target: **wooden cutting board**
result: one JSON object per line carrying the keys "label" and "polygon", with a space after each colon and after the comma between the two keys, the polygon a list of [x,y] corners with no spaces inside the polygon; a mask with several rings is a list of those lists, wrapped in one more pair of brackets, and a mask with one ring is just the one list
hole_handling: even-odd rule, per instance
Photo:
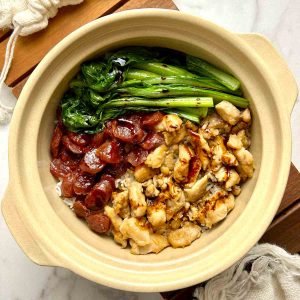
{"label": "wooden cutting board", "polygon": [[[5,83],[11,87],[15,96],[18,97],[28,77],[40,61],[50,49],[71,32],[83,25],[95,19],[112,13],[130,9],[149,8],[177,9],[171,0],[107,0],[103,1],[95,0],[85,0],[82,4],[75,6],[71,6],[62,8],[54,19],[50,20],[49,25],[46,29],[42,31],[27,37],[19,37],[15,49],[14,58],[11,69]],[[279,209],[272,223],[263,237],[260,242],[268,242],[278,244],[293,253],[300,252],[300,174],[291,163],[290,174],[286,190]],[[178,291],[174,291],[161,294],[165,299],[191,299],[195,287],[192,287]],[[8,30],[0,31],[0,68],[2,68],[3,64],[6,47],[11,32]]]}

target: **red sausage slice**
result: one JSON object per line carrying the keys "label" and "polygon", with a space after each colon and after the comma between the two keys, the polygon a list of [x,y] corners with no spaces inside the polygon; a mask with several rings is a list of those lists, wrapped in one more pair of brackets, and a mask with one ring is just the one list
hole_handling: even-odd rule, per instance
{"label": "red sausage slice", "polygon": [[127,156],[127,160],[131,165],[136,166],[140,165],[140,164],[144,163],[148,155],[148,151],[144,150],[141,148],[135,148],[137,149],[133,149]]}
{"label": "red sausage slice", "polygon": [[93,149],[91,150],[85,154],[80,163],[80,168],[82,171],[93,175],[101,171],[105,167],[106,163],[101,160],[100,159],[96,154],[97,149]]}
{"label": "red sausage slice", "polygon": [[62,136],[63,138],[63,133],[61,127],[58,125],[57,125],[54,130],[51,142],[51,146],[50,147],[52,156],[55,158],[57,158],[58,157],[61,144]]}
{"label": "red sausage slice", "polygon": [[143,149],[147,150],[151,150],[155,148],[164,143],[164,137],[159,133],[148,133],[148,134],[145,139],[140,145]]}
{"label": "red sausage slice", "polygon": [[102,213],[98,213],[96,214],[92,214],[86,217],[86,220],[90,229],[98,233],[105,233],[109,231],[110,227],[110,220],[107,216]]}
{"label": "red sausage slice", "polygon": [[145,115],[142,119],[142,125],[145,126],[153,126],[159,123],[163,118],[164,114],[158,111],[153,113]]}
{"label": "red sausage slice", "polygon": [[120,162],[122,160],[121,153],[121,148],[119,143],[115,141],[111,140],[113,141],[107,141],[105,142],[97,149],[96,154],[100,159],[101,160],[107,163],[115,164]]}

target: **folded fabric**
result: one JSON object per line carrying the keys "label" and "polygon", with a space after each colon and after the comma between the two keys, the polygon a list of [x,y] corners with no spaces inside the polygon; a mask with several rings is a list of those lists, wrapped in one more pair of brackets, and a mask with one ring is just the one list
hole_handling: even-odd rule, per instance
{"label": "folded fabric", "polygon": [[[10,37],[7,44],[5,59],[0,77],[0,93],[3,86],[4,82],[9,71],[13,56],[15,46],[18,36],[21,35],[25,36],[41,30],[47,27],[48,23],[48,19],[53,17],[56,15],[59,8],[65,6],[78,4],[84,1],[82,0],[13,0],[9,1],[5,0],[0,0],[0,28],[10,28],[14,30]],[[12,113],[14,106],[9,106],[4,104],[2,99],[0,99],[0,124],[8,123],[10,119],[10,113]]]}
{"label": "folded fabric", "polygon": [[293,300],[300,299],[300,255],[291,255],[281,248],[277,246],[269,244],[261,244],[254,247],[239,261],[230,268],[210,280],[203,286],[196,288],[194,295],[195,298],[201,300],[275,300]]}

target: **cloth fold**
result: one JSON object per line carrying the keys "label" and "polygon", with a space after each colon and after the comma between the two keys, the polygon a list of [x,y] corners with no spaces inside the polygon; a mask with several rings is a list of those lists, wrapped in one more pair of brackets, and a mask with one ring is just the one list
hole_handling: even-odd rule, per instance
{"label": "cloth fold", "polygon": [[269,244],[260,244],[252,248],[243,258],[230,268],[211,279],[203,286],[196,288],[194,293],[194,297],[199,300],[274,300],[295,300],[300,299],[300,255],[292,255],[288,253],[283,249],[277,246]]}
{"label": "cloth fold", "polygon": [[[26,36],[41,30],[48,26],[48,19],[54,17],[57,13],[59,8],[68,5],[75,5],[84,1],[82,0],[13,0],[9,1],[5,0],[0,0],[0,28],[10,28],[14,30],[8,41],[6,49],[5,59],[0,77],[0,93],[3,88],[4,83],[10,68],[12,61],[16,42],[19,35]],[[14,106],[10,106],[3,104],[2,98],[0,98],[0,124],[4,124],[9,122],[11,113],[12,113]]]}

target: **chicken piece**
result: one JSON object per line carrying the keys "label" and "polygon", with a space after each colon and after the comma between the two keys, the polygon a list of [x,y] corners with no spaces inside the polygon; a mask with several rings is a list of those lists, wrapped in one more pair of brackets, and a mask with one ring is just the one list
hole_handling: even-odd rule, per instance
{"label": "chicken piece", "polygon": [[191,136],[192,143],[194,147],[195,149],[196,147],[196,153],[203,149],[206,153],[210,153],[210,148],[206,140],[203,135],[201,128],[198,133],[190,130],[189,132],[190,138]]}
{"label": "chicken piece", "polygon": [[172,231],[168,234],[168,240],[172,247],[175,248],[184,247],[189,246],[192,242],[200,237],[201,233],[201,231],[200,226],[196,225],[192,223],[188,222],[182,228]]}
{"label": "chicken piece", "polygon": [[107,215],[111,222],[115,231],[120,231],[120,227],[122,224],[122,218],[119,216],[118,215],[114,209],[115,208],[109,207],[111,206],[106,205],[104,209],[104,213]]}
{"label": "chicken piece", "polygon": [[201,163],[201,167],[205,172],[210,166],[210,160],[207,154],[202,150],[198,153],[198,157],[199,156]]}
{"label": "chicken piece", "polygon": [[208,176],[206,175],[200,179],[196,181],[194,185],[190,188],[185,188],[184,190],[186,201],[190,202],[194,202],[198,200],[203,194],[206,190],[206,188],[208,181]]}
{"label": "chicken piece", "polygon": [[230,193],[228,196],[229,197],[224,198],[225,206],[226,204],[227,208],[228,213],[234,208],[235,204],[235,199],[234,195]]}
{"label": "chicken piece", "polygon": [[180,143],[186,136],[186,130],[185,126],[181,126],[178,130],[171,132],[166,131],[164,132],[163,133],[164,138],[166,145],[170,146],[171,145]]}
{"label": "chicken piece", "polygon": [[239,175],[234,169],[230,169],[228,173],[228,178],[225,184],[225,188],[228,189],[232,188],[234,185],[239,184],[240,180],[240,176]]}
{"label": "chicken piece", "polygon": [[145,196],[143,193],[143,189],[142,184],[138,182],[133,180],[131,184],[128,188],[129,194],[129,199],[131,210],[131,215],[134,217],[141,217],[145,215],[147,209],[147,205],[145,200]]}
{"label": "chicken piece", "polygon": [[158,170],[154,169],[151,168],[145,165],[140,165],[136,167],[134,172],[134,176],[136,180],[137,181],[141,183],[144,182],[149,179],[154,178],[152,177],[158,173]]}
{"label": "chicken piece", "polygon": [[190,208],[187,214],[188,217],[191,222],[192,220],[192,222],[197,220],[199,216],[199,211],[198,207],[193,205],[194,206],[190,206]]}
{"label": "chicken piece", "polygon": [[199,133],[201,133],[205,139],[211,139],[220,134],[229,133],[231,129],[231,125],[224,121],[217,113],[213,113],[204,118],[201,123],[201,128],[199,129]]}
{"label": "chicken piece", "polygon": [[[210,161],[208,155],[210,155],[210,148],[201,131],[200,129],[198,134],[197,133],[193,131],[189,131],[189,134],[191,138],[191,142],[195,150],[196,156],[196,160],[193,162],[198,163],[198,171],[200,171],[201,167],[204,171],[205,170],[209,167]],[[200,163],[196,162],[199,158]],[[193,180],[196,177],[194,176],[193,175],[194,178],[191,178]]]}
{"label": "chicken piece", "polygon": [[185,197],[183,191],[177,185],[173,184],[171,185],[169,185],[169,195],[166,195],[166,202],[167,208],[166,206],[167,221],[168,221],[181,209],[185,206]]}
{"label": "chicken piece", "polygon": [[180,117],[174,114],[168,114],[164,116],[165,126],[166,131],[171,132],[173,132],[179,130],[182,124],[182,121]]}
{"label": "chicken piece", "polygon": [[124,174],[119,178],[115,180],[115,185],[116,189],[123,190],[121,191],[128,190],[128,188],[131,184],[131,182],[135,180],[133,175],[133,171],[129,169],[128,168],[125,174]]}
{"label": "chicken piece", "polygon": [[217,200],[220,199],[222,199],[228,196],[228,192],[218,185],[213,185],[213,187],[208,191],[210,192],[205,193],[201,198],[200,204],[204,204],[204,207],[206,211],[212,208]]}
{"label": "chicken piece", "polygon": [[241,120],[233,127],[232,128],[231,133],[235,134],[244,129],[248,128],[250,124],[251,123],[247,123]]}
{"label": "chicken piece", "polygon": [[162,174],[160,174],[158,175],[153,177],[153,184],[157,187],[163,191],[165,191],[168,187],[169,184],[172,184],[172,180],[171,177],[167,177]]}
{"label": "chicken piece", "polygon": [[237,167],[237,169],[241,178],[244,180],[248,177],[249,178],[251,178],[253,175],[254,170],[253,161],[253,157],[251,153],[243,147],[243,148],[234,151],[234,155],[235,155],[239,163],[239,164]]}
{"label": "chicken piece", "polygon": [[194,155],[193,151],[186,145],[180,143],[179,148],[179,155],[178,159],[175,164],[174,171],[174,179],[178,182],[186,182],[188,177],[189,167],[189,163],[191,159]]}
{"label": "chicken piece", "polygon": [[201,130],[199,134],[201,148],[207,153],[210,153],[210,148],[206,140],[201,132]]}
{"label": "chicken piece", "polygon": [[150,234],[149,230],[144,226],[142,226],[139,222],[137,218],[131,217],[132,218],[127,218],[125,219],[120,227],[120,231],[124,238],[129,238],[133,240],[138,246],[143,246],[147,245],[151,243]]}
{"label": "chicken piece", "polygon": [[164,160],[168,149],[166,145],[162,145],[158,147],[148,155],[146,160],[145,163],[148,167],[153,168],[160,168]]}
{"label": "chicken piece", "polygon": [[154,128],[156,132],[160,132],[164,131],[173,132],[180,129],[180,128],[182,124],[182,120],[177,115],[173,114],[168,114],[163,117],[162,121],[157,124],[156,124]]}
{"label": "chicken piece", "polygon": [[235,199],[233,195],[234,194],[230,194],[225,197],[220,198],[216,201],[214,205],[208,205],[202,214],[202,216],[200,212],[199,216],[202,224],[209,228],[210,228],[215,224],[219,222],[225,218],[230,211],[234,208],[235,204]]}
{"label": "chicken piece", "polygon": [[214,173],[214,175],[218,182],[223,182],[228,180],[229,174],[228,174],[229,172],[227,168],[223,167],[221,167],[218,171]]}
{"label": "chicken piece", "polygon": [[246,123],[250,123],[251,121],[251,114],[249,108],[246,108],[241,114],[241,120],[245,122]]}
{"label": "chicken piece", "polygon": [[175,160],[173,151],[168,151],[168,152],[165,157],[164,161],[160,169],[163,174],[165,175],[169,175],[173,170],[175,165]]}
{"label": "chicken piece", "polygon": [[223,156],[227,153],[227,150],[224,144],[224,140],[222,136],[218,136],[210,143],[214,146],[211,147],[212,156],[212,160],[210,166],[212,170],[212,171],[216,172],[217,171],[221,168],[222,164],[222,160]]}
{"label": "chicken piece", "polygon": [[191,187],[197,180],[199,176],[202,166],[201,159],[195,155],[195,156],[192,157],[189,164],[188,181],[188,182],[186,185],[186,187]]}
{"label": "chicken piece", "polygon": [[207,211],[205,221],[205,227],[206,225],[209,229],[210,228],[215,224],[222,220],[227,216],[228,210],[224,200],[219,199],[216,202],[213,209]]}
{"label": "chicken piece", "polygon": [[237,134],[238,137],[241,141],[243,145],[247,150],[248,146],[249,148],[251,144],[251,141],[249,137],[246,133],[246,130],[242,129],[244,130],[240,130]]}
{"label": "chicken piece", "polygon": [[224,164],[230,166],[237,166],[238,164],[238,162],[236,158],[233,153],[232,153],[228,151],[224,154],[223,154],[221,159]]}
{"label": "chicken piece", "polygon": [[234,185],[232,188],[232,193],[234,196],[238,196],[241,192],[241,187],[238,185]]}
{"label": "chicken piece", "polygon": [[189,120],[187,120],[185,124],[186,129],[189,129],[195,132],[198,130],[198,126]]}
{"label": "chicken piece", "polygon": [[160,202],[156,202],[152,205],[148,206],[147,211],[147,216],[148,220],[151,224],[154,227],[158,227],[162,225],[166,222],[166,206],[164,203]]}
{"label": "chicken piece", "polygon": [[218,114],[227,122],[231,125],[235,125],[240,119],[240,114],[241,116],[239,109],[237,108],[231,103],[227,101],[222,101],[215,106],[215,108]]}
{"label": "chicken piece", "polygon": [[126,248],[127,246],[127,239],[123,237],[123,234],[122,236],[121,232],[113,230],[112,229],[112,233],[114,237],[115,242],[121,245],[122,248]]}
{"label": "chicken piece", "polygon": [[123,218],[129,217],[130,215],[130,210],[128,198],[128,190],[125,190],[121,192],[113,192],[112,195],[112,199],[113,207],[116,213],[117,214],[121,216]]}
{"label": "chicken piece", "polygon": [[164,249],[165,248],[169,246],[169,244],[167,238],[162,235],[155,233],[154,234],[150,234],[150,243],[144,246],[139,246],[132,240],[130,240],[131,250],[129,251],[133,254],[140,255],[144,255],[150,253],[158,253]]}
{"label": "chicken piece", "polygon": [[170,223],[170,225],[171,229],[175,230],[179,228],[180,228],[181,224],[181,220],[179,219],[172,219]]}
{"label": "chicken piece", "polygon": [[228,142],[227,141],[227,146],[234,149],[240,149],[244,146],[243,145],[241,138],[239,137],[235,134],[230,134]]}
{"label": "chicken piece", "polygon": [[159,195],[160,191],[156,188],[154,184],[153,183],[148,185],[147,186],[145,192],[146,197],[151,198],[157,197]]}

